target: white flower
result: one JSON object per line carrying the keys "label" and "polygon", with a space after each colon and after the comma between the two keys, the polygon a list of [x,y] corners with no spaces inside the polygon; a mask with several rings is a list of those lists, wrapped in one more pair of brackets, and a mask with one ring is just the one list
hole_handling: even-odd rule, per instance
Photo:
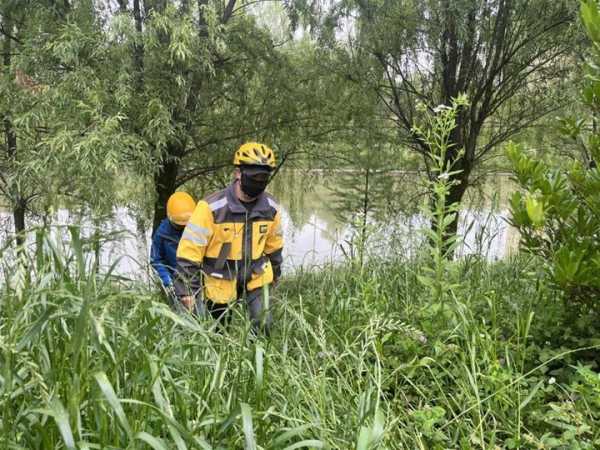
{"label": "white flower", "polygon": [[548,384],[551,385],[553,385],[556,381],[557,380],[553,377],[552,377],[548,380]]}
{"label": "white flower", "polygon": [[439,113],[445,110],[449,110],[451,109],[449,106],[442,104],[439,105],[433,108],[434,113]]}

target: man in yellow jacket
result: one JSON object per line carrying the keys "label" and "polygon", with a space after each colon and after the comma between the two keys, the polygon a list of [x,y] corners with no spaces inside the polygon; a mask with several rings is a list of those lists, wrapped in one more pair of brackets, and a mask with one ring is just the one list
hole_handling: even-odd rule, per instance
{"label": "man in yellow jacket", "polygon": [[273,150],[262,144],[250,142],[241,146],[234,155],[234,181],[225,189],[210,195],[198,203],[182,235],[177,251],[177,273],[175,283],[176,293],[185,307],[190,311],[198,304],[203,305],[213,318],[225,325],[230,321],[229,304],[238,299],[244,299],[255,331],[261,329],[268,334],[272,319],[269,311],[264,311],[263,286],[276,282],[281,273],[283,238],[279,205],[265,190],[275,165],[275,156]]}

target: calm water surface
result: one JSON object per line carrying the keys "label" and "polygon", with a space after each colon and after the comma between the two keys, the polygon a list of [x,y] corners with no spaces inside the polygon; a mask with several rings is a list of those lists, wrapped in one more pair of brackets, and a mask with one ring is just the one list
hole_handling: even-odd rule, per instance
{"label": "calm water surface", "polygon": [[[280,175],[269,189],[280,201],[286,243],[284,270],[288,273],[300,267],[313,268],[334,262],[342,262],[346,256],[357,252],[356,237],[348,223],[337,217],[334,206],[340,201],[340,195],[335,188],[335,177],[325,178],[315,173],[287,172]],[[460,215],[459,233],[464,239],[459,251],[460,255],[479,253],[491,260],[503,258],[516,248],[518,237],[515,231],[507,223],[508,213],[507,202],[512,186],[505,175],[488,180],[480,191],[471,190]],[[125,276],[145,279],[148,273],[149,231],[142,236],[137,232],[135,219],[129,211],[123,208],[116,208],[111,218],[100,225],[102,235],[109,237],[103,245],[99,256],[102,266],[106,268],[116,262],[116,272]],[[367,236],[367,253],[388,256],[393,252],[413,252],[420,246],[422,236],[418,229],[428,225],[416,206],[409,211],[389,215],[384,219],[370,219]],[[59,210],[52,219],[52,224],[62,226],[75,224],[80,225],[84,236],[90,236],[95,229],[89,219],[65,210]],[[7,231],[12,229],[12,220],[10,214],[0,212],[0,249],[6,245]],[[53,230],[55,242],[63,243],[69,240],[67,229],[59,227]]]}

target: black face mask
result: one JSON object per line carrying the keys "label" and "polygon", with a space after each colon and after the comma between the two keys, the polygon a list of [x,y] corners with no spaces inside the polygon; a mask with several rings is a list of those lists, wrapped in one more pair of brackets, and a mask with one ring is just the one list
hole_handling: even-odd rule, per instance
{"label": "black face mask", "polygon": [[266,188],[268,184],[269,180],[268,176],[263,176],[259,177],[251,176],[246,173],[242,172],[241,181],[241,189],[243,193],[252,198],[258,197]]}
{"label": "black face mask", "polygon": [[176,230],[179,231],[183,231],[185,227],[185,225],[180,225],[173,222],[171,222],[172,227]]}

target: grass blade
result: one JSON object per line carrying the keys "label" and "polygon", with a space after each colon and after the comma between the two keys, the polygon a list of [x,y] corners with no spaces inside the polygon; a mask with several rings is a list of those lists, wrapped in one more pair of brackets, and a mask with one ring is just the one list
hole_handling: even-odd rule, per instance
{"label": "grass blade", "polygon": [[162,439],[153,436],[145,432],[140,432],[136,434],[135,439],[140,440],[145,442],[149,445],[155,450],[169,450],[165,444]]}
{"label": "grass blade", "polygon": [[376,409],[374,421],[371,435],[371,440],[376,443],[380,442],[383,438],[384,433],[385,419],[380,409]]}
{"label": "grass blade", "polygon": [[257,447],[254,434],[252,416],[250,405],[243,403],[241,405],[241,410],[243,426],[243,430],[245,438],[246,445],[245,446],[245,450],[257,450]]}
{"label": "grass blade", "polygon": [[368,450],[369,448],[369,444],[371,436],[371,432],[370,432],[369,428],[363,426],[363,427],[360,428],[356,449],[359,450]]}
{"label": "grass blade", "polygon": [[284,448],[284,450],[294,450],[302,448],[325,448],[325,444],[319,440],[304,440],[302,441],[294,444],[290,446]]}
{"label": "grass blade", "polygon": [[[150,359],[149,362],[153,379],[155,380],[152,386],[152,390],[155,401],[159,407],[169,419],[174,421],[173,410],[168,397],[164,394],[159,370],[156,362]],[[168,428],[172,438],[174,440],[178,450],[187,450],[187,447],[181,436],[175,427],[169,423],[167,423]]]}
{"label": "grass blade", "polygon": [[262,389],[264,377],[264,350],[261,345],[257,345],[255,354],[256,376],[256,386],[259,393]]}
{"label": "grass blade", "polygon": [[120,423],[125,430],[128,436],[131,438],[132,432],[124,411],[120,402],[109,380],[104,372],[96,372],[94,376],[103,394],[114,411]]}
{"label": "grass blade", "polygon": [[62,438],[65,445],[68,450],[75,450],[76,448],[73,434],[69,419],[68,413],[59,399],[55,397],[50,401],[49,408],[35,411],[45,415],[53,417],[59,429]]}
{"label": "grass blade", "polygon": [[312,427],[313,427],[313,424],[306,424],[301,426],[294,428],[283,433],[273,440],[271,444],[272,447],[276,447],[281,445],[289,441],[293,437],[297,436],[301,434]]}
{"label": "grass blade", "polygon": [[36,321],[34,325],[30,327],[26,334],[21,338],[16,347],[17,351],[21,351],[31,343],[41,331],[46,323],[50,318],[55,309],[53,306],[47,308],[43,315]]}
{"label": "grass blade", "polygon": [[519,406],[520,410],[524,409],[527,405],[533,398],[540,388],[544,383],[544,380],[540,380],[525,399],[523,400]]}

